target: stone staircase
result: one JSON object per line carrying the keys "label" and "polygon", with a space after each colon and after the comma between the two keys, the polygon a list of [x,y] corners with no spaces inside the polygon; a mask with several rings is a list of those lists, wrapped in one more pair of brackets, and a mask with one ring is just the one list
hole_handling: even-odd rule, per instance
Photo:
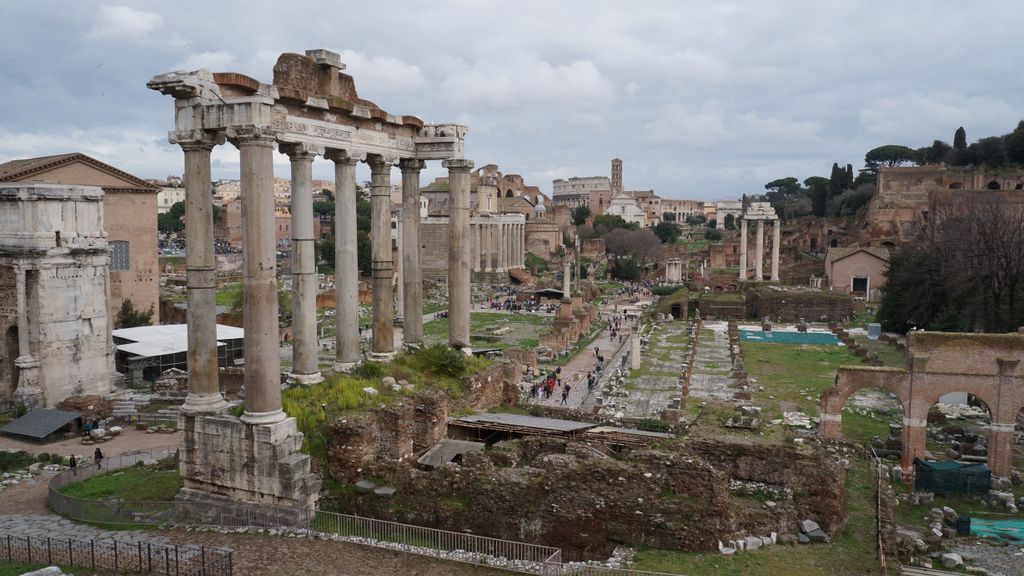
{"label": "stone staircase", "polygon": [[[121,418],[131,421],[145,422],[168,421],[177,421],[181,406],[187,394],[183,392],[163,392],[156,394],[145,392],[124,390],[107,396],[107,399],[113,403],[112,414],[113,418]],[[147,406],[152,403],[168,404],[172,405],[159,410],[154,413],[140,412],[140,408]]]}

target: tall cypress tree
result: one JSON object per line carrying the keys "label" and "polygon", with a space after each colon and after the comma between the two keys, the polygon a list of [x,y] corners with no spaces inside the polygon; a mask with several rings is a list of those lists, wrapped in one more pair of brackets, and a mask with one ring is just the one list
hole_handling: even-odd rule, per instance
{"label": "tall cypress tree", "polygon": [[966,134],[965,130],[961,125],[956,131],[954,137],[953,148],[957,150],[963,150],[967,148]]}

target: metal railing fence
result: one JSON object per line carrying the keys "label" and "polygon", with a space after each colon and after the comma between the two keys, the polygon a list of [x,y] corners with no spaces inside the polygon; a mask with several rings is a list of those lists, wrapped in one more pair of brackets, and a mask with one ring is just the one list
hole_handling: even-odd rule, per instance
{"label": "metal railing fence", "polygon": [[0,534],[0,557],[7,561],[31,564],[41,563],[90,569],[111,570],[118,573],[124,572],[173,576],[232,576],[232,551],[198,546],[164,545],[153,543],[66,539],[47,537],[35,537]]}

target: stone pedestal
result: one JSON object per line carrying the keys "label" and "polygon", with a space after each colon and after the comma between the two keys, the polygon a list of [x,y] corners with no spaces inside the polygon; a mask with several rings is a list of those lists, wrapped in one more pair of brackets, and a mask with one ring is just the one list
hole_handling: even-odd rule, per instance
{"label": "stone pedestal", "polygon": [[303,436],[297,429],[296,420],[290,417],[272,424],[247,424],[232,416],[180,416],[179,423],[182,433],[179,456],[179,470],[185,484],[179,499],[189,501],[224,498],[264,504],[304,507],[315,507],[318,498],[321,481],[311,472],[309,456],[300,452]]}
{"label": "stone pedestal", "polygon": [[13,401],[17,404],[22,404],[29,409],[45,406],[45,395],[39,385],[38,376],[39,361],[34,356],[20,356],[15,361],[15,365],[18,369],[18,379],[17,388],[13,395]]}

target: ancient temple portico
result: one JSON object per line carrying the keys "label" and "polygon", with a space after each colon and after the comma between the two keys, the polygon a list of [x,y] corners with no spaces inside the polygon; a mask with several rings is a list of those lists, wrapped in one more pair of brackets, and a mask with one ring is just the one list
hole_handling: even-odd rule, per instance
{"label": "ancient temple portico", "polygon": [[749,263],[748,256],[749,243],[748,236],[748,222],[755,222],[756,246],[753,256],[754,272],[752,280],[760,283],[764,278],[765,227],[768,222],[772,224],[771,282],[779,282],[779,267],[781,232],[781,222],[772,206],[767,202],[752,202],[743,212],[740,218],[740,236],[739,275],[740,280],[747,280]]}
{"label": "ancient temple portico", "polygon": [[[309,458],[298,453],[302,436],[281,408],[281,370],[279,352],[273,181],[273,147],[290,157],[292,172],[294,361],[290,379],[306,385],[322,380],[317,360],[315,252],[312,225],[312,163],[319,155],[336,163],[336,291],[337,343],[334,369],[350,369],[361,360],[358,335],[358,276],[356,250],[356,164],[364,160],[371,169],[371,219],[373,318],[372,358],[385,361],[394,355],[393,263],[391,235],[391,168],[397,165],[402,169],[403,201],[418,205],[419,173],[426,161],[443,160],[450,173],[453,208],[465,206],[465,215],[452,211],[449,290],[454,313],[464,308],[465,322],[453,314],[449,341],[456,346],[468,345],[470,283],[469,174],[473,162],[462,158],[466,128],[456,125],[430,125],[413,116],[393,115],[360,98],[337,53],[314,49],[303,54],[282,54],[274,67],[274,83],[266,84],[238,73],[174,72],[153,77],[147,87],[175,98],[175,126],[169,140],[182,146],[186,156],[187,261],[190,388],[183,412],[182,468],[186,498],[226,497],[265,502],[310,505],[316,501],[319,484],[309,472]],[[210,212],[210,158],[213,147],[229,140],[239,150],[243,218],[245,365],[245,410],[240,420],[221,414],[225,405],[217,383],[212,218]],[[409,344],[422,343],[422,291],[419,270],[419,210],[403,211],[402,294]],[[227,443],[247,442],[245,449]]]}

